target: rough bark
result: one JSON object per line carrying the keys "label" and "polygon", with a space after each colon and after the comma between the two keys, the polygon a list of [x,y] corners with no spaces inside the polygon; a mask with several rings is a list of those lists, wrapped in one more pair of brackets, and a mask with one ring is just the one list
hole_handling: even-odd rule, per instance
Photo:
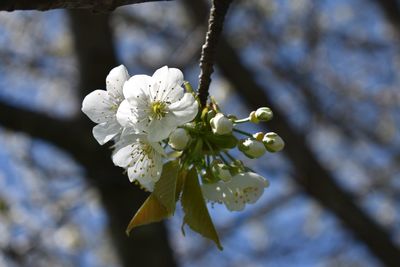
{"label": "rough bark", "polygon": [[204,45],[202,47],[200,62],[200,66],[201,72],[199,78],[199,86],[198,90],[200,102],[203,107],[206,106],[207,99],[209,95],[209,86],[211,82],[211,75],[213,72],[213,67],[219,38],[222,32],[225,16],[228,10],[232,0],[212,0],[212,6],[210,12],[210,16],[208,24],[208,31],[207,31]]}

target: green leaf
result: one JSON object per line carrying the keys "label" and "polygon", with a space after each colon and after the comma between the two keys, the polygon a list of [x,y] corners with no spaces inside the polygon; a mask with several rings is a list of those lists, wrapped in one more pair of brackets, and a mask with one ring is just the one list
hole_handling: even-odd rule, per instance
{"label": "green leaf", "polygon": [[176,187],[176,191],[175,198],[177,202],[183,189],[183,187],[184,181],[188,172],[187,170],[181,170],[178,174],[177,182]]}
{"label": "green leaf", "polygon": [[154,222],[158,222],[170,216],[165,207],[163,206],[153,194],[151,194],[142,205],[136,213],[130,222],[126,230],[127,236],[131,232],[133,228],[143,225],[149,224]]}
{"label": "green leaf", "polygon": [[167,212],[171,215],[174,213],[176,204],[176,193],[178,176],[179,168],[179,164],[177,160],[173,160],[175,161],[170,161],[164,164],[161,176],[159,180],[155,185],[154,191],[153,193],[157,198],[162,205],[166,208]]}
{"label": "green leaf", "polygon": [[222,247],[217,233],[208,211],[200,186],[195,168],[192,168],[188,173],[185,180],[183,188],[182,197],[181,201],[185,214],[183,223],[189,225],[191,229],[199,233],[205,237],[214,241],[219,249],[222,250]]}

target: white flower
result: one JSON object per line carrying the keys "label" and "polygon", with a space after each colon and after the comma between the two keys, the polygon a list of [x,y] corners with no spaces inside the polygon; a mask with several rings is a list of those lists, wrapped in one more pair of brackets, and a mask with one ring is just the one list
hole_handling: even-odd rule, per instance
{"label": "white flower", "polygon": [[121,138],[116,144],[112,159],[115,165],[127,169],[128,177],[131,182],[135,181],[139,182],[142,187],[151,192],[153,191],[155,183],[159,180],[162,169],[162,158],[164,155],[164,151],[158,142],[148,142],[146,135],[131,134],[123,136]]}
{"label": "white flower", "polygon": [[242,140],[240,141],[238,146],[239,150],[243,152],[244,154],[250,158],[258,158],[265,154],[266,150],[265,146],[264,146],[263,142],[257,140],[253,140],[249,138],[248,139]]}
{"label": "white flower", "polygon": [[246,204],[251,204],[256,202],[261,196],[263,194],[264,188],[270,186],[267,180],[261,176],[255,173],[251,172],[245,172],[237,174],[228,182],[218,181],[220,182],[209,184],[202,184],[202,191],[205,198],[211,202],[224,203],[228,210],[233,211],[239,211],[243,210]]}
{"label": "white flower", "polygon": [[270,152],[277,152],[283,149],[285,144],[282,138],[277,134],[273,132],[268,132],[270,133],[266,133],[263,139],[263,143],[264,143],[266,149]]}
{"label": "white flower", "polygon": [[233,124],[231,120],[226,117],[221,113],[217,113],[214,118],[213,117],[210,121],[210,124],[214,133],[220,135],[228,134],[232,132]]}
{"label": "white flower", "polygon": [[156,71],[152,77],[145,75],[136,75],[130,78],[125,84],[123,89],[123,93],[126,99],[121,104],[117,113],[117,118],[122,126],[133,129],[134,133],[147,133],[149,141],[153,142],[160,141],[167,138],[174,129],[181,125],[194,119],[198,112],[198,105],[193,95],[189,93],[185,93],[181,85],[183,82],[183,75],[181,71],[175,68],[169,68],[165,66]]}
{"label": "white flower", "polygon": [[216,177],[224,181],[229,181],[232,177],[232,176],[229,170],[229,166],[223,163],[215,162],[214,161],[211,168],[214,175]]}
{"label": "white flower", "polygon": [[177,128],[170,134],[168,143],[173,149],[178,150],[183,150],[187,145],[190,139],[190,137],[186,130],[181,128]]}
{"label": "white flower", "polygon": [[96,90],[87,95],[84,99],[82,105],[82,110],[93,122],[98,123],[93,129],[93,134],[98,143],[102,145],[109,141],[120,133],[122,129],[121,126],[116,119],[116,113],[119,106],[123,99],[123,95],[122,91],[124,83],[129,79],[129,75],[126,69],[123,65],[121,65],[112,69],[106,78],[106,87],[107,91],[103,90]]}

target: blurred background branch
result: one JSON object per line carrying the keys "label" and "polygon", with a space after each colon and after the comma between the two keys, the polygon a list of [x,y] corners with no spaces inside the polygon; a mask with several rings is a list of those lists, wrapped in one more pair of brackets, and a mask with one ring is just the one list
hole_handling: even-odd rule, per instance
{"label": "blurred background branch", "polygon": [[0,3],[0,10],[8,11],[23,10],[34,10],[45,11],[53,9],[86,9],[98,12],[104,12],[111,11],[121,6],[126,5],[135,4],[154,1],[170,1],[168,0],[95,0],[97,1],[89,0],[2,0]]}

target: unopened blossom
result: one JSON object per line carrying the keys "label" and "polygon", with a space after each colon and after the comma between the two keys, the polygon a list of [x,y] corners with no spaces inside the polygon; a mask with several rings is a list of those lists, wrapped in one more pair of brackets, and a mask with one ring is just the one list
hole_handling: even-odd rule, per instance
{"label": "unopened blossom", "polygon": [[239,150],[243,152],[244,154],[250,158],[258,158],[264,155],[266,151],[266,149],[263,143],[263,142],[253,139],[247,138],[249,139],[241,140],[240,139],[238,146]]}
{"label": "unopened blossom", "polygon": [[84,99],[82,105],[82,111],[94,122],[98,124],[93,129],[93,134],[98,143],[102,145],[114,138],[120,133],[122,129],[116,118],[116,113],[120,104],[123,100],[123,84],[129,79],[129,75],[126,69],[123,65],[121,65],[112,69],[106,78],[106,90],[96,90],[87,95]]}
{"label": "unopened blossom", "polygon": [[282,138],[277,134],[273,132],[268,132],[270,133],[266,133],[263,139],[263,143],[264,143],[266,149],[270,152],[277,152],[283,149],[285,144]]}
{"label": "unopened blossom", "polygon": [[261,107],[256,110],[254,114],[256,118],[260,121],[268,121],[272,119],[273,118],[273,114],[271,109],[267,107]]}
{"label": "unopened blossom", "polygon": [[165,155],[163,149],[158,142],[152,142],[148,141],[147,136],[143,135],[132,134],[123,136],[121,138],[116,144],[112,159],[115,165],[127,169],[127,173],[130,181],[132,182],[137,181],[145,190],[152,192],[155,184],[159,180],[162,169],[162,157]]}
{"label": "unopened blossom", "polygon": [[246,204],[251,204],[256,202],[260,198],[264,191],[264,187],[268,187],[269,184],[267,180],[261,176],[253,172],[245,172],[243,173],[239,173],[232,177],[230,181],[226,182],[220,181],[216,183],[210,183],[202,185],[202,191],[205,198],[211,202],[222,203],[226,206],[228,210],[233,211],[239,211],[243,210]]}
{"label": "unopened blossom", "polygon": [[182,150],[186,147],[190,140],[190,137],[186,130],[182,128],[177,128],[170,134],[168,143],[173,149],[178,150]]}
{"label": "unopened blossom", "polygon": [[265,134],[266,133],[260,132],[255,133],[253,135],[254,139],[259,140],[257,141],[262,141]]}
{"label": "unopened blossom", "polygon": [[232,121],[223,114],[221,113],[217,113],[210,121],[210,123],[213,133],[220,135],[228,134],[232,132],[233,126],[233,125]]}
{"label": "unopened blossom", "polygon": [[170,134],[174,130],[179,126],[194,119],[198,112],[198,104],[191,93],[185,93],[182,87],[183,79],[183,75],[181,71],[175,68],[169,68],[165,66],[156,71],[153,76],[141,75],[132,76],[125,84],[123,89],[123,93],[126,99],[121,104],[117,113],[117,118],[121,125],[131,130],[136,133],[147,133],[149,141],[154,142],[166,139]]}

